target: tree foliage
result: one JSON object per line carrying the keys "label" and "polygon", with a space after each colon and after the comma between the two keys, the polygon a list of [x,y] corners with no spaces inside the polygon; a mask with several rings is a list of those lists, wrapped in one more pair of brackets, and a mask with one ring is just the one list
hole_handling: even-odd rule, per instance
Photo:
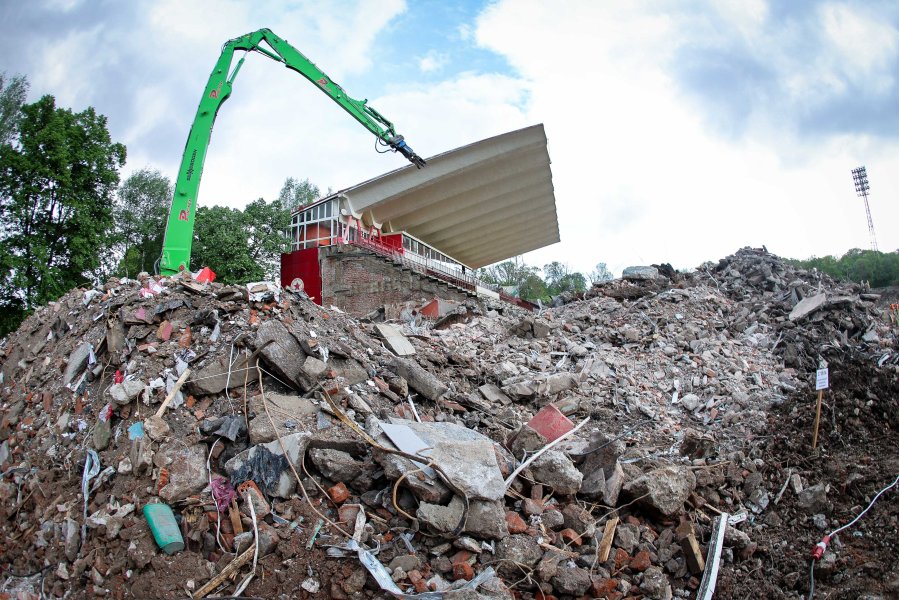
{"label": "tree foliage", "polygon": [[607,281],[610,281],[615,278],[608,268],[606,262],[599,262],[591,273],[588,274],[588,278],[591,284]]}
{"label": "tree foliage", "polygon": [[844,281],[867,282],[875,288],[899,285],[899,252],[885,253],[871,250],[851,249],[838,259],[833,256],[815,257],[802,261],[791,261],[796,265],[806,269],[816,268],[836,279]]}
{"label": "tree foliage", "polygon": [[283,185],[278,198],[282,206],[287,209],[288,214],[298,207],[307,205],[315,201],[321,197],[320,189],[307,178],[302,180],[296,179],[292,177],[288,177]]}
{"label": "tree foliage", "polygon": [[543,277],[540,276],[541,271],[538,267],[526,264],[517,258],[478,270],[477,275],[482,281],[503,287],[522,298],[534,302],[549,302],[551,298],[565,292],[582,292],[586,290],[587,281],[584,275],[578,272],[572,272],[566,264],[555,261],[544,266],[543,271]]}
{"label": "tree foliage", "polygon": [[121,275],[132,277],[143,271],[154,272],[154,262],[160,257],[169,209],[171,204],[173,189],[171,181],[157,170],[144,168],[135,172],[126,179],[118,190],[115,212],[117,241],[121,258],[118,269]]}
{"label": "tree foliage", "polygon": [[556,261],[544,266],[544,277],[548,292],[550,296],[556,296],[564,292],[582,292],[586,290],[586,279],[583,274],[571,271],[567,264]]}
{"label": "tree foliage", "polygon": [[288,248],[288,239],[284,233],[289,223],[290,214],[278,200],[268,203],[260,198],[246,207],[244,211],[219,206],[201,207],[197,211],[191,260],[193,271],[208,265],[217,275],[217,280],[226,283],[243,283],[271,278],[278,273],[280,253]]}
{"label": "tree foliage", "polygon": [[124,162],[126,151],[122,144],[112,142],[106,124],[106,118],[89,108],[79,114],[56,106],[53,96],[45,96],[36,102],[22,106],[17,138],[0,146],[0,256],[2,271],[0,303],[10,310],[27,311],[38,305],[57,298],[70,289],[93,278],[101,266],[101,252],[113,227],[113,198],[119,179],[118,170]]}
{"label": "tree foliage", "polygon": [[290,225],[291,212],[279,199],[267,204],[261,197],[247,206],[244,210],[244,222],[248,237],[248,248],[251,257],[261,265],[267,278],[273,278],[280,272],[280,254],[290,250],[290,240],[286,233]]}
{"label": "tree foliage", "polygon": [[17,133],[22,114],[21,109],[27,99],[28,83],[24,76],[14,76],[10,78],[4,73],[0,73],[0,145],[12,142]]}

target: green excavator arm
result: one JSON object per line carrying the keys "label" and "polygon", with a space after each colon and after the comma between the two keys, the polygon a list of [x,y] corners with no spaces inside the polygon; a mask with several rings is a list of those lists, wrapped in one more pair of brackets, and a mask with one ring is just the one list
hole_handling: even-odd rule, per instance
{"label": "green excavator arm", "polygon": [[262,29],[226,42],[207,83],[188,137],[177,178],[160,260],[160,272],[164,275],[172,275],[189,268],[190,257],[198,192],[204,164],[214,122],[221,106],[230,96],[233,83],[246,57],[242,56],[232,70],[231,65],[235,51],[258,52],[303,75],[377,137],[377,143],[400,153],[420,169],[426,162],[414,152],[396,132],[393,124],[363,100],[353,99],[311,61],[287,42],[267,29]]}

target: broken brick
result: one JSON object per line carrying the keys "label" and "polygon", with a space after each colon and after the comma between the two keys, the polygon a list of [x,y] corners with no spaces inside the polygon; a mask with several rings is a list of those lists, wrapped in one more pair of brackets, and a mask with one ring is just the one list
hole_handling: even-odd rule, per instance
{"label": "broken brick", "polygon": [[633,557],[628,566],[633,570],[641,573],[651,566],[650,553],[645,550],[641,550]]}
{"label": "broken brick", "polygon": [[577,532],[570,528],[566,528],[559,532],[562,538],[567,542],[578,546],[582,545],[583,542],[580,535]]}
{"label": "broken brick", "polygon": [[346,486],[343,482],[340,482],[328,489],[328,494],[332,501],[338,504],[342,504],[344,502],[350,497],[350,493]]}
{"label": "broken brick", "polygon": [[528,526],[518,513],[510,511],[506,513],[505,519],[508,530],[511,534],[523,533],[527,531]]}

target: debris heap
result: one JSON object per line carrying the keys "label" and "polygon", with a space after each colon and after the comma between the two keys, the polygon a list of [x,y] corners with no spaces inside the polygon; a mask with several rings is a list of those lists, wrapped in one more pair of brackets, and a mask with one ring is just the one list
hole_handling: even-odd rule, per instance
{"label": "debris heap", "polygon": [[[666,266],[631,269],[623,279],[594,286],[583,298],[534,314],[506,305],[469,303],[432,323],[411,310],[392,323],[360,320],[268,283],[228,286],[182,277],[111,280],[102,288],[74,291],[38,311],[2,343],[0,374],[0,561],[5,569],[0,596],[155,598],[223,596],[364,598],[432,593],[424,597],[660,599],[695,596],[718,584],[718,597],[797,597],[807,592],[808,551],[832,524],[839,524],[899,466],[893,431],[899,374],[896,326],[876,292],[794,267],[763,250],[747,249],[683,275]],[[819,589],[862,590],[852,575],[891,563],[889,546],[862,537],[867,551],[883,557],[860,565],[837,548],[820,564]],[[820,362],[831,365],[833,389],[818,451],[809,447],[814,376]],[[853,461],[820,464],[833,447]],[[885,578],[877,588],[888,596],[899,583]]]}

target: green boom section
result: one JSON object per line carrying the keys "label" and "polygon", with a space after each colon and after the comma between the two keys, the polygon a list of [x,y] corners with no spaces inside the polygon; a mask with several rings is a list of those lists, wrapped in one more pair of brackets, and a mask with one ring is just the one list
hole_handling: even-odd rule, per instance
{"label": "green boom section", "polygon": [[287,68],[299,73],[313,83],[378,138],[380,143],[401,153],[420,169],[425,163],[395,132],[393,124],[367,104],[366,100],[356,100],[348,96],[340,85],[334,82],[310,60],[287,42],[267,29],[257,31],[231,40],[226,43],[204,89],[187,141],[178,174],[164,240],[159,272],[165,275],[172,275],[189,268],[192,241],[199,186],[213,126],[220,107],[231,94],[233,82],[242,66],[245,56],[240,59],[232,71],[231,66],[235,51],[255,51],[284,64]]}

